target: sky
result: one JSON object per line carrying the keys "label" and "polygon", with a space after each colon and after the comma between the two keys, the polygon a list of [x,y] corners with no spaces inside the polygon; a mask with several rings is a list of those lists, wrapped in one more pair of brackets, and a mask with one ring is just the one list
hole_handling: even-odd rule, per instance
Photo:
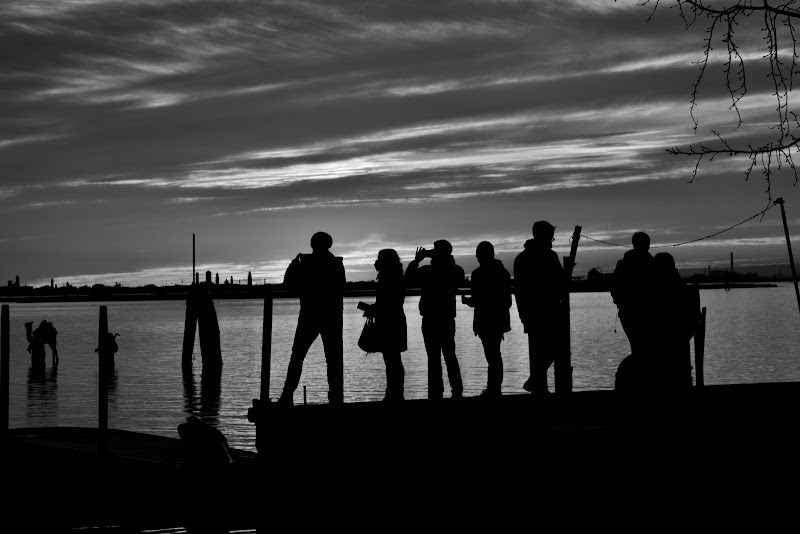
{"label": "sky", "polygon": [[[447,238],[466,273],[477,267],[473,252],[480,241],[489,240],[509,271],[537,219],[557,225],[554,250],[566,257],[575,226],[582,226],[575,275],[593,268],[609,273],[626,249],[588,239],[629,246],[633,231],[647,231],[655,248],[712,235],[767,208],[778,197],[784,198],[790,232],[800,234],[800,198],[793,174],[784,167],[767,185],[758,168],[746,179],[747,159],[726,157],[703,163],[694,177],[695,159],[667,154],[667,148],[714,140],[713,130],[738,143],[761,137],[775,119],[775,101],[759,61],[764,52],[758,17],[742,20],[736,34],[747,65],[748,92],[739,104],[744,123],[739,128],[723,80],[722,44],[717,42],[698,92],[695,132],[689,105],[703,51],[704,19],[687,28],[670,2],[641,6],[639,0],[267,1],[263,0],[2,0],[0,18],[0,282],[19,276],[22,284],[177,284],[191,281],[193,233],[197,272],[211,271],[226,279],[279,282],[294,255],[309,252],[310,235],[322,229],[334,237],[333,253],[344,258],[348,281],[375,279],[373,263],[380,248],[395,248],[406,265],[417,248]],[[689,245],[660,249],[672,253],[679,269],[727,268],[733,252],[737,270],[750,271],[789,261],[779,208],[732,230]]]}

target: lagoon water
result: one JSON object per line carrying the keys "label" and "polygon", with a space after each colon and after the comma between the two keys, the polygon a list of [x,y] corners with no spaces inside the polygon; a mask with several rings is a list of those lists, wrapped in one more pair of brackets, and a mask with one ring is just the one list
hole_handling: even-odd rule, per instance
{"label": "lagoon water", "polygon": [[[260,398],[263,301],[258,299],[216,300],[224,365],[221,379],[212,384],[203,379],[199,342],[194,345],[195,362],[192,376],[182,376],[181,357],[185,312],[185,301],[160,301],[28,304],[11,304],[10,428],[54,426],[98,426],[98,369],[96,352],[100,304],[108,307],[109,331],[120,333],[114,373],[109,382],[109,427],[176,437],[178,425],[194,414],[220,429],[233,447],[255,451],[255,426],[246,419],[253,398]],[[705,384],[800,381],[800,316],[792,284],[782,284],[778,287],[700,291],[701,306],[707,307],[707,329],[704,371]],[[630,350],[624,332],[616,320],[616,310],[608,293],[575,293],[571,295],[572,354],[574,389],[613,389],[615,369]],[[345,402],[381,400],[385,387],[385,370],[381,354],[366,355],[355,346],[364,320],[356,305],[359,299],[344,299]],[[273,309],[272,358],[269,396],[277,399],[284,380],[299,308],[297,299],[275,299]],[[487,368],[479,339],[472,334],[472,310],[458,303],[456,346],[467,396],[477,395],[484,388]],[[405,396],[411,399],[427,397],[427,369],[416,297],[408,297],[405,306],[408,323],[409,349],[403,356],[406,375]],[[512,329],[502,344],[504,364],[504,393],[520,393],[529,372],[527,341],[516,311],[512,308]],[[31,374],[23,323],[33,320],[35,327],[42,320],[52,321],[57,329],[60,364],[54,368],[48,346],[47,369],[41,377]],[[326,402],[327,385],[321,339],[316,341],[308,355],[294,403],[303,403],[303,385],[308,403]],[[445,377],[445,395],[450,393]]]}

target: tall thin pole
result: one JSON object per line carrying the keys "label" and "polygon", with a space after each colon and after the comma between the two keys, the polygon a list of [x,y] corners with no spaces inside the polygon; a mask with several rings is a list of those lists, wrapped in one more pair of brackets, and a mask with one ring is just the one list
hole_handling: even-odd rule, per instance
{"label": "tall thin pole", "polygon": [[2,438],[6,437],[9,426],[9,372],[10,350],[10,333],[9,310],[9,305],[5,304],[2,307],[0,322],[0,417],[2,417],[2,424],[0,424],[0,429],[3,433]]}
{"label": "tall thin pole", "polygon": [[562,299],[562,323],[561,328],[563,328],[562,338],[564,345],[554,363],[554,374],[555,390],[556,394],[565,393],[570,393],[573,389],[570,340],[571,332],[569,295],[571,282],[580,234],[582,226],[575,226],[572,237],[570,255],[563,258],[565,281]]}
{"label": "tall thin pole", "polygon": [[99,413],[98,452],[102,455],[106,454],[107,446],[108,414],[107,364],[106,341],[108,330],[107,306],[100,306],[98,341],[99,369]]}
{"label": "tall thin pole", "polygon": [[271,340],[272,324],[273,298],[271,289],[268,285],[265,289],[263,325],[262,354],[261,384],[260,389],[260,397],[262,401],[269,402],[269,392],[271,376]]}
{"label": "tall thin pole", "polygon": [[192,278],[192,283],[196,282],[195,281],[196,276],[195,257],[195,235],[193,232],[192,245],[192,259],[193,263]]}
{"label": "tall thin pole", "polygon": [[799,311],[800,309],[800,290],[798,287],[798,283],[795,264],[794,262],[792,249],[784,205],[784,201],[781,197],[774,201],[774,204],[780,204],[782,218],[788,250],[793,282]]}

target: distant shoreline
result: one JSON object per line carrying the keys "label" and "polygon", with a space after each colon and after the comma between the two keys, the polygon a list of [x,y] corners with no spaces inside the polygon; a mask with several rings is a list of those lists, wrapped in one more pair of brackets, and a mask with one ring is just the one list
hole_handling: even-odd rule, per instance
{"label": "distant shoreline", "polygon": [[[112,302],[135,301],[186,300],[188,295],[188,291],[169,291],[165,288],[164,292],[137,292],[90,294],[40,295],[8,295],[0,296],[0,303],[50,303],[73,302]],[[255,286],[252,288],[233,291],[211,291],[211,298],[220,300],[237,299],[263,299],[266,293],[263,286]],[[345,291],[344,298],[351,298],[362,297],[367,298],[375,298],[375,289],[351,289]],[[603,292],[609,292],[609,287],[591,287],[585,284],[576,284],[570,289],[570,293]],[[778,283],[736,283],[731,285],[729,289],[765,288],[778,287]],[[700,290],[725,289],[725,284],[719,283],[697,284]],[[296,298],[296,295],[282,290],[272,290],[272,298]],[[419,296],[420,289],[407,289],[406,296]],[[460,288],[457,294],[470,294],[470,288]]]}

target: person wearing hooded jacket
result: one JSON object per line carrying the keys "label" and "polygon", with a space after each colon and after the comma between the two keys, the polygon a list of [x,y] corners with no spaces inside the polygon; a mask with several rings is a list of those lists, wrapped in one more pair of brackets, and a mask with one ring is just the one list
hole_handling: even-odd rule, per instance
{"label": "person wearing hooded jacket", "polygon": [[563,268],[556,253],[552,249],[552,245],[555,227],[546,221],[536,221],[532,229],[533,238],[525,242],[524,249],[515,259],[513,268],[514,276],[514,290],[519,316],[524,326],[524,331],[528,336],[531,376],[523,385],[523,389],[534,394],[549,393],[547,371],[554,362],[559,351],[563,350],[560,343],[559,312],[566,281]]}
{"label": "person wearing hooded jacket", "polygon": [[[463,392],[463,385],[455,349],[456,292],[464,281],[464,270],[456,264],[452,254],[452,246],[447,240],[436,240],[432,252],[422,248],[418,248],[414,259],[408,264],[404,276],[407,288],[419,287],[421,291],[419,310],[422,317],[422,333],[428,359],[428,396],[431,401],[440,401],[443,396],[442,358],[444,358],[453,399],[461,399]],[[431,258],[430,265],[419,267],[420,262],[427,257]]]}
{"label": "person wearing hooded jacket", "polygon": [[487,241],[483,241],[476,247],[476,257],[480,266],[471,274],[471,296],[462,296],[462,303],[474,308],[473,331],[481,340],[488,365],[487,386],[479,396],[483,398],[495,398],[502,395],[503,370],[502,356],[500,347],[505,333],[510,331],[510,308],[512,303],[510,275],[501,261],[495,258],[493,245]]}
{"label": "person wearing hooded jacket", "polygon": [[287,269],[283,283],[291,293],[298,294],[300,299],[300,312],[284,387],[278,403],[284,405],[292,405],[294,392],[299,384],[304,360],[310,347],[318,336],[322,337],[327,369],[329,403],[339,405],[343,403],[343,295],[346,281],[342,258],[334,256],[329,250],[333,243],[332,237],[324,232],[316,232],[311,239],[312,254],[298,254]]}

